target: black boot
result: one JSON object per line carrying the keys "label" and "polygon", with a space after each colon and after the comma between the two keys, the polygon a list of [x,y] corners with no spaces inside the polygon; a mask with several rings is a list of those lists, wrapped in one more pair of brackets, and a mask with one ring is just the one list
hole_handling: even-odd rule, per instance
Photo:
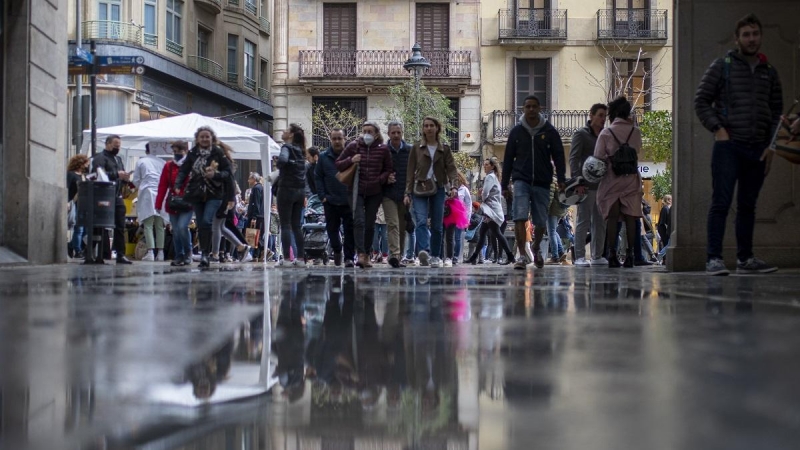
{"label": "black boot", "polygon": [[633,251],[631,248],[626,251],[626,255],[623,267],[628,268],[633,268],[635,264],[634,258]]}
{"label": "black boot", "polygon": [[210,267],[210,263],[209,256],[211,245],[211,230],[205,229],[198,229],[198,238],[201,254],[201,259],[199,265],[200,268],[206,268]]}
{"label": "black boot", "polygon": [[608,267],[611,268],[620,268],[621,266],[616,251],[610,251],[609,254],[608,263]]}

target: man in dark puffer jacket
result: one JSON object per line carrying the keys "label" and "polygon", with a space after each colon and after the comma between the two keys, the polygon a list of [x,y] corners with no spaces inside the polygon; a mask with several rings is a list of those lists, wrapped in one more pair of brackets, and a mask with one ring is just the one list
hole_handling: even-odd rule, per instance
{"label": "man in dark puffer jacket", "polygon": [[782,110],[782,90],[777,72],[759,51],[761,44],[761,22],[753,15],[748,15],[737,23],[735,36],[738,49],[729,52],[725,58],[715,60],[705,73],[697,90],[694,102],[696,114],[706,128],[716,134],[712,157],[712,201],[708,216],[708,255],[706,271],[709,275],[729,275],[722,258],[722,247],[727,215],[732,202],[735,185],[739,182],[736,223],[738,273],[772,273],[778,269],[754,257],[752,249],[755,220],[755,208],[758,196],[771,164],[772,152],[765,151],[779,122]]}

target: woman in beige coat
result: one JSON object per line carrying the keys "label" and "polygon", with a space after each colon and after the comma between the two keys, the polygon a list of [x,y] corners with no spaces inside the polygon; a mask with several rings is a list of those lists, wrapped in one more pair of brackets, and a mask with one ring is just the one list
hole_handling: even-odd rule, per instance
{"label": "woman in beige coat", "polygon": [[609,117],[612,124],[600,133],[595,147],[594,156],[606,162],[610,168],[599,184],[597,196],[598,207],[606,222],[606,241],[609,252],[609,267],[621,267],[616,253],[617,243],[617,223],[624,220],[627,234],[627,250],[624,267],[634,267],[633,249],[636,242],[635,223],[642,215],[642,208],[641,204],[643,196],[641,175],[637,172],[627,175],[618,175],[614,172],[611,157],[625,141],[640,154],[642,146],[642,133],[631,121],[632,106],[625,97],[620,97],[609,103]]}

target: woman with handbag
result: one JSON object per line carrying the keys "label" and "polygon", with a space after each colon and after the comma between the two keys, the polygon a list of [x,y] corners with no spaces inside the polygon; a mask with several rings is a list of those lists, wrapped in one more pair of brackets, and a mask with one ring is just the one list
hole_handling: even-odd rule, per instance
{"label": "woman with handbag", "polygon": [[362,124],[362,137],[349,143],[336,160],[336,167],[340,174],[336,177],[346,185],[348,180],[343,180],[343,175],[350,171],[356,170],[357,187],[351,184],[349,200],[353,215],[353,229],[355,246],[358,254],[357,267],[368,268],[372,267],[368,251],[373,241],[377,214],[383,199],[383,186],[396,182],[391,153],[385,144],[377,122],[369,121]]}
{"label": "woman with handbag", "polygon": [[506,261],[500,262],[499,248],[495,257],[500,265],[506,265],[515,261],[513,253],[500,227],[505,221],[501,200],[502,199],[499,179],[501,178],[497,160],[493,159],[486,159],[483,164],[484,171],[487,175],[484,181],[482,193],[483,202],[480,207],[483,218],[483,225],[480,230],[479,241],[476,250],[471,256],[468,261],[473,265],[477,264],[479,254],[486,240],[488,234],[491,233],[507,256]]}
{"label": "woman with handbag", "polygon": [[301,226],[302,211],[305,205],[306,167],[305,149],[306,143],[304,131],[299,124],[290,124],[288,129],[283,132],[282,139],[284,143],[279,154],[277,165],[280,171],[280,175],[277,181],[277,203],[278,213],[281,218],[281,243],[283,254],[283,259],[279,261],[279,265],[286,265],[291,254],[292,244],[296,244],[296,252],[291,265],[306,266],[304,255],[304,238]]}
{"label": "woman with handbag", "polygon": [[221,241],[223,237],[231,244],[236,246],[241,262],[248,262],[252,260],[252,254],[248,260],[246,256],[250,254],[251,247],[244,242],[244,238],[240,239],[238,235],[226,227],[226,221],[230,218],[231,221],[236,202],[236,184],[233,177],[235,170],[235,164],[233,158],[233,149],[225,143],[219,142],[217,144],[223,151],[231,166],[231,170],[230,175],[224,184],[224,200],[216,213],[212,223],[212,252],[209,259],[213,262],[224,262],[225,258],[220,253]]}
{"label": "woman with handbag", "polygon": [[173,161],[168,161],[162,172],[159,182],[155,204],[156,210],[159,214],[163,206],[169,216],[173,240],[174,256],[170,266],[177,266],[190,265],[192,261],[192,246],[189,225],[193,214],[192,205],[182,198],[188,181],[188,177],[180,187],[177,193],[172,192],[172,188],[175,184],[179,170],[185,161],[188,148],[188,144],[184,141],[177,141],[172,143]]}
{"label": "woman with handbag", "polygon": [[[441,267],[441,259],[443,236],[443,218],[445,197],[458,197],[458,175],[453,156],[449,146],[442,144],[440,138],[443,129],[440,121],[432,117],[425,117],[422,124],[423,134],[422,140],[414,146],[409,157],[406,186],[405,205],[413,207],[416,227],[415,232],[418,246],[420,250],[418,256],[421,266]],[[429,234],[428,219],[430,219],[430,236]]]}
{"label": "woman with handbag", "polygon": [[217,211],[226,199],[225,185],[231,176],[231,165],[223,150],[215,144],[217,138],[213,130],[207,126],[201,126],[195,133],[195,145],[189,152],[179,170],[173,190],[176,195],[188,177],[188,184],[184,192],[184,199],[192,203],[197,221],[198,233],[201,255],[200,268],[210,268],[209,256],[212,249],[212,223]]}

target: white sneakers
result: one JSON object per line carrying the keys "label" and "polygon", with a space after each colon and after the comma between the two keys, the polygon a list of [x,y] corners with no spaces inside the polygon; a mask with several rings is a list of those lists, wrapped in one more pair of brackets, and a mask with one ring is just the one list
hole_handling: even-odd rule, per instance
{"label": "white sneakers", "polygon": [[453,262],[451,258],[446,258],[444,261],[443,267],[453,267]]}
{"label": "white sneakers", "polygon": [[165,260],[164,256],[165,252],[164,249],[160,249],[157,255],[155,260],[158,261],[163,261]]}
{"label": "white sneakers", "polygon": [[438,268],[442,266],[442,262],[440,258],[436,257],[431,257],[430,260],[430,267],[434,268]]}
{"label": "white sneakers", "polygon": [[148,250],[144,256],[142,257],[142,261],[155,261],[155,259],[154,254],[152,250]]}
{"label": "white sneakers", "polygon": [[602,257],[598,258],[592,259],[591,264],[593,266],[606,266],[608,265],[608,261],[605,257]]}
{"label": "white sneakers", "polygon": [[579,258],[575,261],[574,265],[580,267],[588,267],[592,265],[590,261],[585,258]]}

